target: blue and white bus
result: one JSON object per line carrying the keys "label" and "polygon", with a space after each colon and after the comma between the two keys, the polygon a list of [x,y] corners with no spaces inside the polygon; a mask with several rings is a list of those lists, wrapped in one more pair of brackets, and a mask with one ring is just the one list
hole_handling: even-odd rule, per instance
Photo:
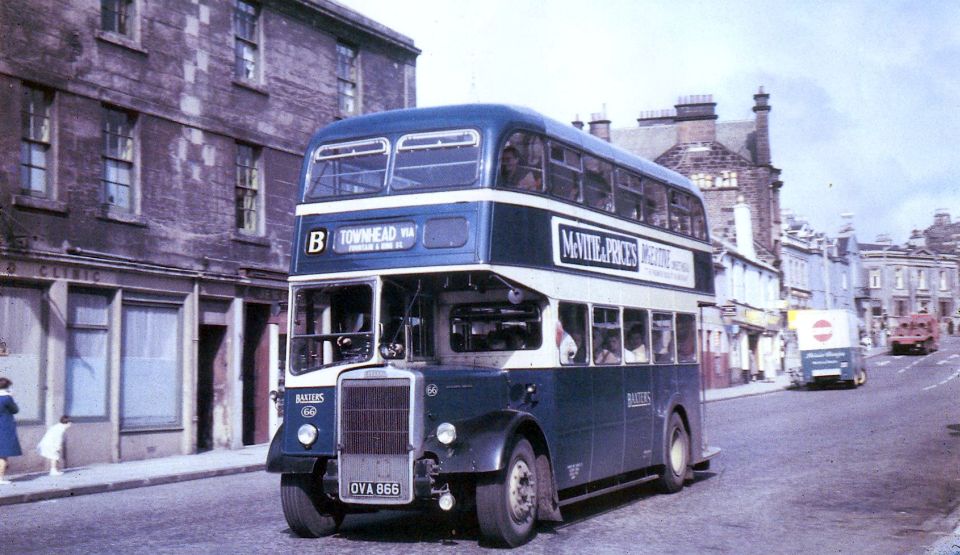
{"label": "blue and white bus", "polygon": [[699,308],[713,303],[712,259],[701,195],[686,178],[531,110],[501,105],[469,105],[393,111],[341,120],[320,130],[310,142],[301,174],[290,276],[288,362],[285,370],[284,423],[271,443],[267,470],[281,474],[282,509],[293,532],[312,538],[333,533],[348,513],[404,508],[475,511],[482,536],[493,543],[516,547],[532,538],[537,520],[561,520],[561,507],[606,492],[656,479],[664,492],[676,492],[718,452],[704,446],[698,344]]}

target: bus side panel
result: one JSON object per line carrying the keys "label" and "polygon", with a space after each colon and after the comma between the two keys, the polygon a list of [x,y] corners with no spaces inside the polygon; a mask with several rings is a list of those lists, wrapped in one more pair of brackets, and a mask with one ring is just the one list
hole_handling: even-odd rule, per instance
{"label": "bus side panel", "polygon": [[494,204],[492,210],[491,224],[491,263],[527,267],[553,268],[552,252],[553,248],[551,214],[547,211],[505,204]]}
{"label": "bus side panel", "polygon": [[625,401],[623,366],[598,366],[591,370],[593,415],[594,427],[592,458],[590,473],[591,480],[597,480],[620,474],[623,470]]}
{"label": "bus side panel", "polygon": [[654,394],[652,379],[656,367],[646,365],[642,366],[624,366],[624,400],[626,408],[624,435],[624,460],[623,471],[629,471],[639,469],[650,465],[653,448],[653,419],[654,408],[653,404]]}
{"label": "bus side panel", "polygon": [[[591,394],[592,390],[591,373],[596,368],[580,367],[563,367],[553,372],[555,378],[552,399],[554,407],[556,432],[556,452],[554,467],[558,489],[563,489],[590,481],[594,430],[594,423]],[[542,398],[547,402],[551,401],[546,394]]]}
{"label": "bus side panel", "polygon": [[677,369],[678,387],[686,414],[690,432],[691,460],[694,464],[702,459],[702,423],[701,412],[702,408],[700,400],[701,392],[701,376],[699,366],[695,364],[679,365]]}

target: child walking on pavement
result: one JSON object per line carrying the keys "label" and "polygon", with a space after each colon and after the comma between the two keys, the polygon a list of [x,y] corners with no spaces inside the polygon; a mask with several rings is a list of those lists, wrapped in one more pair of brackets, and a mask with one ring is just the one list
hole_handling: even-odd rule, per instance
{"label": "child walking on pavement", "polygon": [[50,464],[49,476],[59,476],[64,473],[58,469],[58,463],[60,459],[62,450],[64,435],[67,429],[71,424],[68,416],[63,416],[58,423],[51,426],[44,435],[37,446],[37,452],[43,457],[49,460]]}

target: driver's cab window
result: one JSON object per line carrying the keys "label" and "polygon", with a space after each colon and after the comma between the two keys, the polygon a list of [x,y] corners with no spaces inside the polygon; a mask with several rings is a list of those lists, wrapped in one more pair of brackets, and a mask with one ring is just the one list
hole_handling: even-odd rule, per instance
{"label": "driver's cab window", "polygon": [[434,338],[435,310],[433,296],[424,293],[415,285],[400,284],[387,281],[384,285],[382,294],[380,352],[383,358],[415,360],[432,359],[435,355]]}
{"label": "driver's cab window", "polygon": [[518,132],[511,135],[501,149],[497,182],[498,187],[535,192],[541,192],[543,188],[543,165],[544,153],[543,142],[541,138],[530,133]]}

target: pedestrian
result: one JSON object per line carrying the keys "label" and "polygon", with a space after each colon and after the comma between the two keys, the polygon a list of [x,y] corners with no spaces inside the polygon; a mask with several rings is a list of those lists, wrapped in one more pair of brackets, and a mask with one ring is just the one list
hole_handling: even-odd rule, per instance
{"label": "pedestrian", "polygon": [[16,424],[13,415],[19,412],[19,408],[13,399],[11,389],[12,381],[4,377],[0,377],[0,486],[12,483],[5,479],[8,457],[23,455],[16,433]]}
{"label": "pedestrian", "polygon": [[59,476],[64,473],[58,469],[58,464],[61,456],[64,436],[66,431],[70,426],[71,422],[68,416],[64,415],[60,419],[58,423],[50,426],[40,441],[37,446],[37,452],[43,457],[49,460],[50,464],[49,476]]}

